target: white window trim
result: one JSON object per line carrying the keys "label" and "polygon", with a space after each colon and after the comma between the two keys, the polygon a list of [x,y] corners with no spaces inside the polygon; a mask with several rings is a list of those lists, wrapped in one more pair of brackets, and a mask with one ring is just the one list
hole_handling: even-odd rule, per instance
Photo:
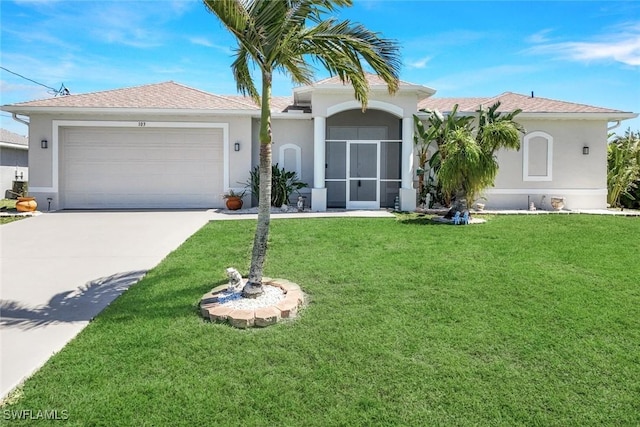
{"label": "white window trim", "polygon": [[[541,131],[534,131],[524,136],[523,143],[523,181],[552,181],[553,153],[553,137],[548,133]],[[529,175],[529,170],[528,166],[529,162],[529,145],[531,138],[541,137],[547,141],[547,175]]]}
{"label": "white window trim", "polygon": [[302,171],[301,166],[302,164],[301,147],[295,144],[283,144],[279,149],[279,163],[281,167],[284,167],[286,150],[294,150],[295,156],[295,171],[299,180],[302,176]]}

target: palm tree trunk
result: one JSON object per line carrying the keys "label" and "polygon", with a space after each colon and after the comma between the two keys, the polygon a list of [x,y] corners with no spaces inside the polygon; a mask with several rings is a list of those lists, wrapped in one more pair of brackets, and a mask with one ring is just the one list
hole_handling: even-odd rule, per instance
{"label": "palm tree trunk", "polygon": [[259,166],[260,176],[259,199],[259,210],[248,281],[243,290],[243,296],[247,298],[255,298],[263,293],[262,282],[263,270],[267,249],[267,244],[270,226],[271,189],[272,177],[272,145],[270,105],[272,76],[270,72],[263,71],[262,80],[261,115],[260,134],[260,155]]}

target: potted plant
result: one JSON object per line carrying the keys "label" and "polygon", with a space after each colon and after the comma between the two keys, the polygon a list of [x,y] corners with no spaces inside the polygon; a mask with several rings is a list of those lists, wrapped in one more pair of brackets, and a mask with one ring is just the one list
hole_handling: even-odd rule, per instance
{"label": "potted plant", "polygon": [[227,209],[232,210],[236,210],[241,209],[243,205],[243,201],[242,197],[245,195],[245,191],[239,192],[235,191],[231,189],[223,195],[223,200],[224,198]]}
{"label": "potted plant", "polygon": [[17,196],[16,209],[19,212],[33,212],[37,209],[37,205],[36,198],[28,196],[28,188],[26,183],[23,183],[20,189],[20,192],[10,191],[12,193]]}

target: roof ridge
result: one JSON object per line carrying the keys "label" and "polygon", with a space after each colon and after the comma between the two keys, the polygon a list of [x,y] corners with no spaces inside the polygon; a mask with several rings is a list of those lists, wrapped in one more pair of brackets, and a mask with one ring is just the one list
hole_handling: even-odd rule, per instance
{"label": "roof ridge", "polygon": [[14,105],[20,105],[20,104],[36,102],[54,99],[57,98],[64,98],[86,96],[116,92],[126,90],[137,89],[147,87],[157,86],[169,83],[178,84],[171,80],[167,81],[155,83],[142,84],[128,87],[111,89],[101,90],[91,92],[77,93],[60,96],[54,96],[47,98],[43,98],[20,102]]}
{"label": "roof ridge", "polygon": [[576,106],[607,110],[614,111],[622,111],[606,107],[602,107],[590,104],[583,103],[571,101],[562,100],[554,98],[543,97],[537,96],[531,96],[523,94],[512,92],[505,92],[498,96],[510,95],[514,95],[523,98],[532,99],[536,99],[567,104]]}
{"label": "roof ridge", "polygon": [[[537,97],[537,96],[532,99],[538,98],[542,98],[542,99],[556,102],[560,102],[573,105],[593,108],[604,109],[608,109],[612,111],[620,111],[622,110],[617,110],[606,107],[600,107],[595,105],[577,102],[571,101],[560,100],[553,98],[541,97]],[[517,94],[515,95],[520,95],[524,97],[527,97],[527,95],[523,95],[515,93]]]}
{"label": "roof ridge", "polygon": [[221,98],[228,101],[241,103],[246,106],[255,107],[255,105],[251,105],[238,100],[234,100],[229,98],[227,95],[223,95],[217,94],[200,89],[189,86],[178,82],[171,81],[165,83],[172,83],[183,88],[191,90],[208,96],[212,96],[217,98]]}
{"label": "roof ridge", "polygon": [[577,102],[560,100],[544,97],[531,97],[531,96],[508,91],[492,97],[480,98],[466,98],[462,97],[440,98],[434,97],[424,101],[419,104],[421,108],[434,108],[434,106],[441,106],[447,103],[457,102],[461,107],[460,111],[471,112],[472,109],[476,109],[481,106],[491,106],[497,101],[501,102],[500,110],[505,111],[518,108],[529,113],[539,112],[550,113],[603,113],[607,114],[620,113],[624,113],[624,111]]}
{"label": "roof ridge", "polygon": [[227,100],[227,101],[236,102],[246,106],[254,108],[259,107],[256,103],[248,103],[243,100],[247,98],[251,99],[253,98],[242,95],[238,95],[239,98],[243,98],[242,100],[238,100],[230,98],[230,97],[234,95],[219,95],[215,94],[215,96]]}
{"label": "roof ridge", "polygon": [[478,107],[481,107],[487,104],[493,105],[496,102],[500,102],[500,98],[506,95],[513,94],[515,93],[507,91],[503,92],[498,95],[492,97],[488,97],[484,99],[484,101],[479,104]]}
{"label": "roof ridge", "polygon": [[[336,75],[325,78],[321,80],[316,81],[311,84],[313,86],[325,84],[325,82],[329,81],[336,78],[339,78],[339,75]],[[368,79],[370,77],[377,78],[383,80],[383,78],[377,74],[372,72],[365,71],[364,73],[368,83],[370,83]],[[422,86],[422,85],[404,80],[398,78],[399,85]],[[347,83],[343,83],[344,85],[349,84]],[[348,83],[348,78],[347,81]]]}

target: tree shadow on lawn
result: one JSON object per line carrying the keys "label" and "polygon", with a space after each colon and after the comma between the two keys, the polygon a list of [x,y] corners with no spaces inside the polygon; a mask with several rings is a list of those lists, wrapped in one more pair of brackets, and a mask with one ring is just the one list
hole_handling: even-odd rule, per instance
{"label": "tree shadow on lawn", "polygon": [[26,330],[40,327],[51,324],[66,322],[88,321],[92,319],[132,285],[141,280],[148,271],[142,270],[115,274],[110,276],[94,280],[75,290],[62,292],[54,295],[45,306],[30,307],[23,304],[18,301],[0,300],[0,326],[7,327],[16,327]]}
{"label": "tree shadow on lawn", "polygon": [[412,217],[399,219],[398,222],[405,225],[424,225],[437,226],[441,226],[445,225],[446,226],[453,225],[452,223],[435,221],[433,216],[421,216],[417,217]]}

